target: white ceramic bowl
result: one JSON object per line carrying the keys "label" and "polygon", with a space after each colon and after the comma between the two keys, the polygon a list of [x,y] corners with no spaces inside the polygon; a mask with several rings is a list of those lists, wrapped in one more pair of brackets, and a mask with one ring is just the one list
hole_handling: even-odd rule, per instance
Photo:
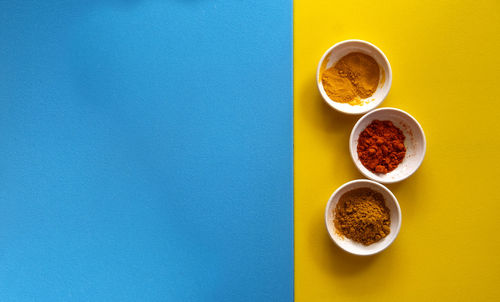
{"label": "white ceramic bowl", "polygon": [[[331,196],[327,204],[325,212],[325,221],[328,232],[333,241],[341,248],[346,251],[353,254],[362,256],[375,254],[385,249],[394,241],[398,234],[401,226],[401,212],[400,207],[396,198],[390,190],[383,185],[373,181],[364,179],[358,179],[346,183],[337,189]],[[347,192],[359,188],[368,188],[380,193],[381,193],[385,200],[385,203],[390,212],[391,223],[390,228],[390,233],[385,237],[377,242],[367,246],[347,238],[339,235],[334,225],[335,209],[340,197]]]}
{"label": "white ceramic bowl", "polygon": [[[365,113],[379,106],[386,97],[390,89],[392,81],[392,71],[388,60],[382,51],[374,45],[368,42],[360,40],[346,40],[336,44],[326,51],[322,57],[318,65],[316,79],[319,90],[324,100],[333,108],[341,112],[349,114],[360,114]],[[351,52],[359,52],[370,56],[375,59],[380,69],[380,80],[376,92],[370,97],[364,100],[364,105],[352,105],[345,103],[336,102],[330,99],[324,90],[321,78],[322,70],[332,67],[340,59]],[[326,65],[322,68],[324,61]]]}
{"label": "white ceramic bowl", "polygon": [[[426,139],[422,128],[415,118],[400,109],[386,107],[374,110],[360,118],[352,130],[349,143],[351,156],[356,166],[362,174],[371,179],[383,183],[393,183],[401,181],[412,175],[420,166],[424,158],[426,150]],[[372,172],[365,167],[363,165],[359,159],[357,152],[358,139],[360,134],[373,120],[379,120],[383,121],[388,120],[401,130],[405,136],[405,142],[406,152],[405,157],[395,170],[385,174],[377,173]]]}

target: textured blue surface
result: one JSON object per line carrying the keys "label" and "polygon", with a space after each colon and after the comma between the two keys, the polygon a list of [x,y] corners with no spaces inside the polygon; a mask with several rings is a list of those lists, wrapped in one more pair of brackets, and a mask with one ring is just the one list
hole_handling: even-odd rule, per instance
{"label": "textured blue surface", "polygon": [[0,1],[0,301],[292,301],[293,295],[292,62],[292,5],[290,0],[258,1],[225,1],[201,0],[155,1],[84,0],[78,1]]}

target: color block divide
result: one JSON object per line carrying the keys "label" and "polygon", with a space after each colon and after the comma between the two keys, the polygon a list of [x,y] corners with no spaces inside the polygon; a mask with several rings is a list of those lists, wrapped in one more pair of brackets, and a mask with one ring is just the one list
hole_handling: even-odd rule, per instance
{"label": "color block divide", "polygon": [[[500,71],[498,1],[488,1],[304,1],[110,0],[26,1],[0,1],[0,301],[423,301],[497,301],[500,276],[498,221],[500,198],[496,185],[500,139],[497,129],[496,88]],[[359,117],[340,114],[325,104],[318,92],[315,79],[318,61],[329,46],[347,39],[361,39],[373,43],[385,53],[393,69],[392,87],[382,106],[401,108],[414,116],[421,123],[427,138],[427,154],[420,169],[405,181],[387,186],[398,199],[402,212],[402,229],[391,247],[377,255],[363,258],[344,253],[329,238],[324,223],[325,206],[332,192],[343,183],[363,177],[351,161],[348,146],[349,133]]]}

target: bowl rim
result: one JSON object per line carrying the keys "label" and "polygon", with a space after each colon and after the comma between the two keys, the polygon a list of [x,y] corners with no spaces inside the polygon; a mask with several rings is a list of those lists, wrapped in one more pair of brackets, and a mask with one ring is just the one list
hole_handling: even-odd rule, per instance
{"label": "bowl rim", "polygon": [[[386,249],[392,244],[399,234],[402,222],[402,215],[400,206],[398,201],[392,191],[382,184],[378,182],[372,180],[366,179],[355,179],[343,184],[334,191],[331,195],[327,203],[324,216],[325,218],[325,226],[329,235],[330,239],[340,248],[345,251],[353,255],[362,256],[368,256],[380,253]],[[397,227],[396,225],[395,233],[394,237],[389,241],[381,248],[372,252],[368,253],[357,253],[351,250],[347,249],[340,245],[331,233],[328,227],[328,213],[334,198],[338,193],[338,192],[344,188],[352,185],[358,183],[367,183],[372,184],[384,191],[387,192],[396,206],[397,212],[398,218],[399,216]]]}
{"label": "bowl rim", "polygon": [[[367,113],[360,118],[353,127],[349,139],[349,147],[352,160],[356,167],[363,175],[371,180],[375,181],[380,183],[389,184],[400,182],[408,178],[416,172],[420,167],[425,157],[426,151],[426,139],[425,134],[422,127],[418,121],[412,116],[408,113],[400,109],[392,107],[381,107],[373,110]],[[418,128],[422,135],[423,141],[423,152],[421,158],[416,167],[413,171],[404,177],[393,180],[384,180],[378,179],[373,177],[374,173],[367,173],[361,168],[356,160],[357,153],[354,149],[354,133],[356,129],[360,126],[361,122],[369,117],[379,111],[393,111],[397,112],[406,116],[416,124]]]}
{"label": "bowl rim", "polygon": [[[324,101],[332,108],[339,112],[344,113],[350,115],[359,115],[364,114],[374,109],[380,105],[386,98],[389,93],[392,86],[392,69],[389,61],[386,56],[382,51],[382,50],[373,44],[367,41],[358,39],[349,39],[338,42],[326,50],[322,56],[318,64],[316,72],[316,81],[317,87]],[[387,65],[388,71],[385,77],[388,87],[387,93],[377,102],[374,108],[369,108],[365,110],[358,112],[351,112],[343,110],[335,105],[335,101],[331,100],[326,93],[321,90],[320,83],[320,73],[323,62],[329,53],[335,48],[341,45],[351,43],[355,43],[353,42],[364,44],[375,49],[380,54]]]}

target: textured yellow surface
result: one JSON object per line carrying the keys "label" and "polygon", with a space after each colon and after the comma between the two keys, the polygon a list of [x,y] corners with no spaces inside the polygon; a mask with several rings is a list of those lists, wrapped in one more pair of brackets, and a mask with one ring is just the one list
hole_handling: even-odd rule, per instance
{"label": "textured yellow surface", "polygon": [[[499,96],[500,82],[500,1],[324,1],[294,0],[295,184],[295,301],[359,301],[364,298],[376,301],[500,301],[500,163]],[[323,52],[336,42],[353,38],[367,40],[381,48],[390,61],[393,72],[392,88],[382,107],[396,107],[411,113],[421,124],[427,136],[427,154],[422,166],[413,176],[401,183],[388,186],[400,201],[403,217],[401,231],[393,245],[379,255],[368,257],[346,255],[330,241],[324,225],[324,208],[331,193],[344,182],[362,177],[353,164],[348,152],[348,137],[357,117],[349,117],[336,112],[323,102],[317,90],[315,76],[317,64]]]}

